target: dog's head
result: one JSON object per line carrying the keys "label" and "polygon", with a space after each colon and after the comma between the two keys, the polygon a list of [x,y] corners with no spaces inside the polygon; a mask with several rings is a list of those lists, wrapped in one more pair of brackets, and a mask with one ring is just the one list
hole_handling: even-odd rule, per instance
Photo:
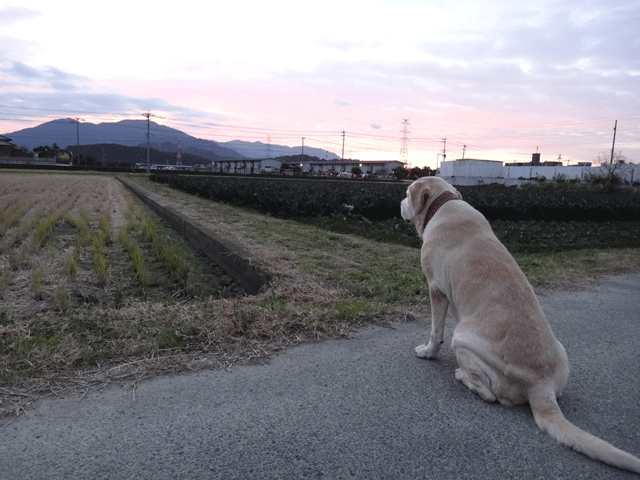
{"label": "dog's head", "polygon": [[402,218],[413,223],[415,226],[419,235],[422,235],[425,227],[425,219],[429,207],[433,201],[446,191],[454,192],[461,200],[462,196],[451,185],[442,179],[437,177],[422,177],[411,184],[407,189],[407,196],[401,203],[401,212]]}

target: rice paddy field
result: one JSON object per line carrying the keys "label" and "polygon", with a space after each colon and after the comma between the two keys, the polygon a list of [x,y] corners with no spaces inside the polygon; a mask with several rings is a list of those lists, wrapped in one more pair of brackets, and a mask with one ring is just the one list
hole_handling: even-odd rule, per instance
{"label": "rice paddy field", "polygon": [[[404,223],[390,218],[376,223],[361,217],[289,219],[254,209],[218,202],[150,181],[147,175],[130,175],[127,179],[155,194],[191,218],[250,251],[253,261],[273,278],[268,289],[255,296],[246,295],[220,268],[198,252],[136,200],[113,175],[0,172],[0,417],[20,413],[44,395],[78,394],[116,382],[132,390],[143,378],[206,368],[219,368],[239,362],[263,361],[273,352],[304,341],[348,335],[354,328],[366,323],[426,319],[429,313],[427,285],[419,264],[419,244]],[[565,240],[579,227],[563,223],[549,227],[534,221],[535,235],[527,233],[528,223],[505,222],[494,227],[515,245],[516,259],[538,291],[561,286],[574,288],[602,274],[640,269],[640,246],[634,233],[627,233],[621,248],[595,248],[589,244],[570,249],[532,248],[544,241],[556,245],[556,229]],[[598,239],[612,228],[597,224],[585,226]]]}

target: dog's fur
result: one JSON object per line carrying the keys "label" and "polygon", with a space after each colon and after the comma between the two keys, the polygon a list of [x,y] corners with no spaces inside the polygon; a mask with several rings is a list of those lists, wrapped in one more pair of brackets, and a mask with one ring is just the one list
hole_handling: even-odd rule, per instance
{"label": "dog's fur", "polygon": [[[555,399],[561,395],[569,374],[568,358],[563,347],[555,337],[540,307],[532,288],[514,259],[497,238],[483,215],[465,202],[455,188],[440,178],[424,177],[411,184],[401,205],[402,218],[413,223],[422,239],[421,264],[428,281],[432,313],[431,333],[428,344],[415,347],[420,358],[435,359],[443,342],[445,318],[448,310],[457,323],[451,342],[459,365],[454,377],[485,401],[511,405],[529,403],[537,425],[558,441],[597,460],[625,469],[640,473],[639,459],[578,428],[565,419]],[[430,204],[445,191],[455,192],[459,199],[445,202],[426,224],[425,216]]]}

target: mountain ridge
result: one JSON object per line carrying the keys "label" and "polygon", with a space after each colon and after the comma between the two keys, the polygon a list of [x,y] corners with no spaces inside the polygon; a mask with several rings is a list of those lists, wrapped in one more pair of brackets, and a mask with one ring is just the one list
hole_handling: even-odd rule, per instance
{"label": "mountain ridge", "polygon": [[[83,146],[101,144],[118,144],[127,147],[147,147],[147,120],[123,120],[116,122],[103,122],[95,124],[90,122],[78,123],[73,119],[66,118],[45,122],[37,126],[3,134],[11,139],[14,144],[31,149],[39,146],[57,144],[61,146]],[[149,145],[160,152],[164,151],[177,152],[179,145],[183,155],[187,153],[212,160],[252,158],[271,158],[301,154],[301,147],[291,147],[279,145],[270,145],[260,142],[249,142],[237,140],[222,143],[195,137],[173,128],[150,121],[149,126],[150,139]],[[340,157],[325,150],[306,146],[304,152],[309,155],[330,160]]]}
{"label": "mountain ridge", "polygon": [[[67,146],[66,150],[69,151],[74,155],[80,154],[93,157],[99,162],[107,165],[120,164],[132,164],[139,163],[146,164],[147,152],[146,144],[144,147],[138,146],[129,147],[117,144],[93,144],[89,145],[73,145]],[[149,163],[153,165],[175,165],[177,159],[176,152],[162,151],[152,147],[149,150]],[[188,166],[199,165],[206,165],[210,159],[184,152],[181,156],[182,165]]]}

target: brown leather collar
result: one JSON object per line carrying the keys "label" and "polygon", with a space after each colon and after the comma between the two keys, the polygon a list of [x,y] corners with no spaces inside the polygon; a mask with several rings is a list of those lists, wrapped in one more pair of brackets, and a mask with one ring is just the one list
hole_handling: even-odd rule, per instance
{"label": "brown leather collar", "polygon": [[423,226],[423,232],[426,227],[427,223],[430,221],[441,206],[450,200],[456,200],[460,199],[458,194],[450,191],[446,191],[438,196],[430,205],[425,216]]}

